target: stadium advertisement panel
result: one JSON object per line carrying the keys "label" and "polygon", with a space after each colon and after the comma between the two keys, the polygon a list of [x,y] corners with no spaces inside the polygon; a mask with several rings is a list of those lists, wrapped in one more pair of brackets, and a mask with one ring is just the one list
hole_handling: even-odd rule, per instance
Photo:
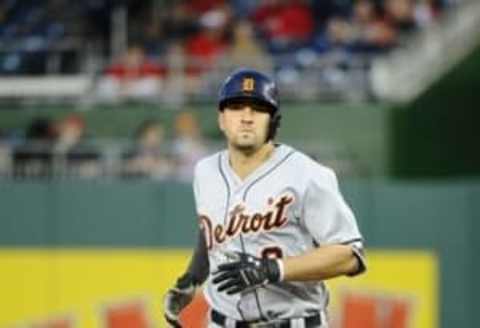
{"label": "stadium advertisement panel", "polygon": [[[0,286],[2,291],[0,327],[33,327],[58,328],[83,327],[88,328],[163,327],[161,296],[185,268],[190,255],[190,250],[181,250],[137,248],[98,249],[84,248],[35,249],[3,248],[0,252],[0,263],[3,271]],[[369,270],[367,274],[357,279],[342,278],[328,283],[332,293],[331,315],[333,327],[344,328],[358,327],[359,322],[362,328],[392,327],[399,328],[438,328],[438,260],[433,253],[419,250],[398,251],[375,249],[369,252]],[[189,327],[204,327],[206,306],[201,296],[182,317]]]}

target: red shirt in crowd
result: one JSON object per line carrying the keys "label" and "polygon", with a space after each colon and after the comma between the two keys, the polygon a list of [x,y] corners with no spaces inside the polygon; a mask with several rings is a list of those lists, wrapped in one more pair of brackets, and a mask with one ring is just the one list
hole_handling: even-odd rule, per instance
{"label": "red shirt in crowd", "polygon": [[161,78],[166,75],[166,68],[158,64],[154,63],[150,61],[146,61],[137,66],[128,66],[123,63],[118,63],[113,65],[106,69],[105,74],[108,76],[113,77],[119,79],[135,79],[148,77]]}
{"label": "red shirt in crowd", "polygon": [[266,36],[267,38],[272,39],[280,38],[294,40],[308,40],[312,35],[314,31],[314,22],[311,10],[308,5],[301,2],[296,3],[273,5],[267,5],[259,7],[254,13],[252,18],[255,23]]}
{"label": "red shirt in crowd", "polygon": [[220,37],[216,37],[206,32],[201,32],[188,40],[185,45],[185,52],[187,56],[192,62],[188,64],[187,73],[190,74],[198,74],[205,69],[206,69],[215,62],[215,60],[225,52],[227,45]]}
{"label": "red shirt in crowd", "polygon": [[184,5],[187,10],[193,13],[199,14],[204,13],[208,11],[218,7],[224,4],[226,0],[189,0]]}

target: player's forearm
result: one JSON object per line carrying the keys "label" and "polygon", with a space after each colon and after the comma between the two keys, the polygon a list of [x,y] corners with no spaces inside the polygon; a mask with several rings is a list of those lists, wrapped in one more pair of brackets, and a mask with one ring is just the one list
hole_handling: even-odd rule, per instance
{"label": "player's forearm", "polygon": [[286,258],[283,260],[284,274],[283,280],[287,281],[314,281],[323,280],[355,272],[359,264],[352,251],[351,245],[332,245],[330,246],[324,246],[299,256]]}
{"label": "player's forearm", "polygon": [[205,237],[201,229],[198,233],[198,238],[196,247],[193,253],[187,270],[185,274],[189,276],[193,281],[194,285],[201,285],[206,279],[208,275],[209,271],[209,264],[208,253],[206,245]]}

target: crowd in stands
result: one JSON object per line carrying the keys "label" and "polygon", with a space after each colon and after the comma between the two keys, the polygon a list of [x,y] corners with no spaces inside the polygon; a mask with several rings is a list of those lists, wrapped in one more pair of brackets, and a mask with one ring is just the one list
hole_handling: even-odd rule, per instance
{"label": "crowd in stands", "polygon": [[[12,133],[0,133],[0,177],[8,177],[18,179],[30,179],[34,178],[49,179],[116,177],[125,179],[142,178],[151,178],[159,180],[174,179],[185,181],[191,180],[195,163],[209,151],[200,132],[195,115],[192,111],[181,111],[176,115],[172,131],[168,131],[163,122],[156,119],[148,119],[140,123],[134,132],[132,140],[115,141],[104,143],[88,135],[85,118],[77,114],[70,114],[56,121],[45,117],[39,117],[32,120],[24,132],[16,135]],[[173,136],[167,138],[167,131]],[[112,159],[112,149],[115,154]]]}
{"label": "crowd in stands", "polygon": [[[128,38],[136,52],[140,51],[155,64],[136,66],[134,74],[152,76],[162,80],[169,73],[165,68],[169,55],[182,53],[185,63],[184,73],[189,77],[195,77],[217,65],[219,61],[231,58],[235,64],[265,65],[269,63],[277,70],[283,67],[304,65],[315,58],[334,51],[342,51],[348,54],[376,54],[384,52],[400,44],[405,34],[428,25],[456,0],[259,0],[189,0],[162,2],[150,1],[136,1],[90,0],[73,2],[65,0],[27,1],[5,0],[0,3],[0,49],[7,49],[0,54],[0,74],[37,73],[45,72],[45,68],[38,64],[50,48],[72,38],[78,40],[81,46],[98,42],[104,45],[102,55],[110,57],[109,41],[112,35],[111,14],[114,9],[121,5],[128,9]],[[107,75],[123,80],[131,73],[132,67],[125,58],[112,58],[112,66],[104,70]],[[63,71],[72,70],[73,61],[65,60]]]}
{"label": "crowd in stands", "polygon": [[[304,83],[323,90],[322,79],[340,82],[338,72],[346,71],[361,57],[361,69],[368,69],[368,60],[402,45],[411,33],[428,26],[442,17],[443,13],[462,0],[214,0],[143,1],[87,0],[82,1],[50,0],[39,1],[1,0],[0,5],[0,76],[78,73],[85,69],[83,51],[87,48],[95,50],[105,64],[100,69],[93,94],[99,101],[114,102],[129,100],[156,100],[164,94],[164,101],[177,102],[185,93],[194,95],[200,92],[214,97],[219,83],[233,67],[248,66],[273,72],[280,86]],[[104,175],[106,170],[124,178],[148,176],[158,178],[176,177],[182,179],[190,178],[193,163],[207,152],[192,112],[182,113],[177,116],[173,138],[165,138],[166,130],[161,121],[149,120],[139,126],[131,143],[121,149],[117,168],[108,167],[105,152],[86,135],[86,122],[78,115],[69,116],[57,122],[42,118],[32,121],[22,139],[13,142],[0,130],[0,174],[21,177],[81,176],[92,177]],[[126,9],[128,26],[128,45],[123,53],[113,53],[111,39],[117,31],[112,28],[113,12],[120,8]],[[354,81],[351,75],[343,80]]]}
{"label": "crowd in stands", "polygon": [[[347,51],[360,52],[375,50],[384,50],[397,44],[403,34],[425,26],[434,21],[451,1],[445,0],[324,0],[320,1],[292,0],[233,1],[217,0],[203,1],[193,0],[172,2],[173,4],[164,8],[154,22],[141,20],[141,27],[137,27],[137,34],[131,37],[141,41],[146,34],[145,48],[149,56],[160,56],[166,51],[171,43],[182,42],[185,52],[188,57],[209,63],[228,53],[238,40],[234,38],[236,27],[245,22],[251,25],[253,32],[251,36],[268,55],[275,55],[294,52],[300,49],[309,48],[320,54],[338,45],[345,47]],[[158,37],[152,39],[152,33]],[[155,31],[150,30],[155,26]]]}
{"label": "crowd in stands", "polygon": [[[188,0],[174,2],[161,8],[156,15],[149,15],[139,9],[136,16],[148,19],[133,19],[129,36],[133,43],[121,58],[114,58],[111,65],[107,66],[99,83],[98,93],[100,97],[111,101],[126,98],[156,98],[160,90],[171,98],[179,84],[178,76],[182,76],[181,89],[190,95],[200,90],[207,93],[215,83],[208,84],[209,74],[221,70],[210,79],[215,81],[231,67],[246,66],[255,67],[274,72],[279,81],[294,84],[307,78],[306,74],[319,65],[319,60],[327,58],[342,71],[355,63],[355,58],[362,58],[362,65],[368,69],[368,60],[376,55],[385,53],[396,47],[401,46],[405,37],[437,20],[453,1],[445,0],[324,0],[320,1],[290,0],[236,1],[213,0],[207,1]],[[135,65],[125,59],[133,50],[138,54]],[[119,66],[123,72],[119,74]]]}
{"label": "crowd in stands", "polygon": [[[322,75],[317,74],[313,80],[310,73],[320,66],[320,72],[332,80],[339,81],[338,74],[331,74],[331,67],[319,65],[319,61],[326,59],[338,71],[346,71],[357,58],[362,58],[362,67],[368,69],[368,60],[402,45],[411,33],[428,26],[441,18],[444,12],[462,0],[216,0],[141,1],[89,0],[80,1],[52,0],[37,1],[2,0],[0,4],[0,76],[64,73],[78,73],[85,69],[82,63],[82,50],[94,48],[105,64],[100,70],[94,92],[97,100],[109,102],[156,99],[163,94],[166,101],[176,102],[185,93],[194,95],[200,91],[212,97],[218,88],[218,84],[232,67],[245,66],[260,68],[274,73],[280,85],[306,83],[320,89]],[[87,137],[85,120],[74,114],[56,122],[43,117],[33,121],[20,142],[11,143],[0,130],[0,175],[12,172],[16,177],[30,176],[75,175],[87,177],[103,175],[105,171],[105,153]],[[173,139],[165,140],[165,127],[160,121],[150,120],[140,125],[131,144],[121,150],[120,165],[112,170],[125,179],[140,176],[189,178],[193,163],[207,152],[192,112],[178,114]],[[123,7],[128,14],[128,45],[123,53],[113,54],[110,40],[117,31],[112,29],[112,12]],[[355,80],[349,75],[345,80]]]}
{"label": "crowd in stands", "polygon": [[[84,40],[88,38],[93,43],[102,33],[103,25],[102,18],[108,18],[107,7],[97,8],[96,1],[77,1],[51,0],[39,1],[1,0],[0,5],[0,75],[41,75],[49,73],[75,73],[78,69],[80,49],[85,46]],[[109,32],[103,30],[104,36]]]}
{"label": "crowd in stands", "polygon": [[94,176],[100,174],[99,169],[96,164],[99,159],[99,154],[93,146],[89,144],[85,134],[85,123],[83,119],[76,115],[70,115],[58,121],[52,121],[46,118],[42,118],[34,119],[28,127],[24,138],[16,145],[11,150],[11,171],[15,177],[50,177],[54,175],[59,176]]}

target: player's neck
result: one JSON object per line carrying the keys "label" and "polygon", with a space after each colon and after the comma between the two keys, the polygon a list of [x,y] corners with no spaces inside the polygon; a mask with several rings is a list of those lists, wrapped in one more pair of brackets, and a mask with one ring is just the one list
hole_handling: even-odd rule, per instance
{"label": "player's neck", "polygon": [[236,149],[229,147],[229,158],[230,164],[232,168],[239,178],[244,179],[270,158],[272,154],[274,149],[274,145],[270,142],[265,144],[257,150],[253,152],[246,152]]}

